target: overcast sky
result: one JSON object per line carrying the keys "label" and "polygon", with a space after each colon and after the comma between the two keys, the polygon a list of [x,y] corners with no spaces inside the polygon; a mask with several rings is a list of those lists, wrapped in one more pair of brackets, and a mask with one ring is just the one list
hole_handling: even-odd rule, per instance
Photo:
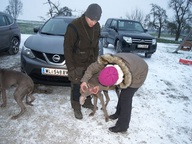
{"label": "overcast sky", "polygon": [[[57,4],[59,2],[61,7],[67,6],[69,8],[73,10],[77,10],[79,15],[84,11],[85,11],[89,4],[94,3],[98,3],[102,8],[103,13],[100,22],[102,24],[104,24],[107,18],[110,17],[114,17],[118,18],[120,17],[125,18],[127,13],[132,13],[136,8],[144,13],[144,16],[150,12],[151,6],[150,4],[152,3],[156,4],[160,6],[167,11],[168,16],[170,16],[172,11],[168,8],[168,2],[169,0],[122,0],[73,0],[51,0],[52,2]],[[41,20],[39,16],[47,18],[46,13],[48,12],[49,6],[48,4],[44,4],[48,1],[46,0],[21,0],[23,4],[23,14],[19,16],[18,20],[19,19],[28,20]],[[9,0],[0,0],[0,11],[4,11],[6,7],[9,3],[8,4]]]}

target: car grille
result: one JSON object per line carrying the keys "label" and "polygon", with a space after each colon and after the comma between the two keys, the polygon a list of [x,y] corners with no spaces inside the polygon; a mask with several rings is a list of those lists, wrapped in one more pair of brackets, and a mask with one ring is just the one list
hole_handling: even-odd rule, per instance
{"label": "car grille", "polygon": [[[46,56],[50,62],[57,63],[62,63],[64,60],[64,55],[52,54],[47,54],[45,53]],[[53,56],[55,55],[58,55],[60,58],[61,59],[57,61],[57,62],[53,60]]]}
{"label": "car grille", "polygon": [[148,44],[152,44],[152,40],[150,39],[142,39],[136,38],[132,38],[132,43],[137,43]]}
{"label": "car grille", "polygon": [[[62,65],[66,62],[65,61],[64,55],[59,54],[55,54],[43,53],[36,51],[32,50],[34,51],[32,51],[36,58],[37,58],[50,64],[61,65]],[[56,59],[54,60],[53,56],[54,58],[54,56],[60,59]]]}

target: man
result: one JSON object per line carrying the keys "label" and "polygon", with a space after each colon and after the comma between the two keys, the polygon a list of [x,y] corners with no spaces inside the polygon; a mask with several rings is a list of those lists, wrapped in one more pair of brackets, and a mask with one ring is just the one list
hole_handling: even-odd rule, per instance
{"label": "man", "polygon": [[[80,17],[72,21],[69,25],[66,32],[65,37],[64,45],[65,49],[64,50],[67,68],[68,68],[68,75],[69,79],[71,82],[71,103],[72,107],[74,110],[74,114],[77,119],[82,119],[83,117],[81,111],[81,106],[79,102],[80,92],[80,81],[85,71],[89,65],[97,60],[98,54],[98,46],[100,34],[100,25],[98,22],[100,19],[102,11],[101,7],[97,4],[90,4],[84,14]],[[93,107],[92,103],[91,102],[91,97],[89,97],[83,106],[84,107],[92,109]]]}
{"label": "man", "polygon": [[90,65],[85,72],[85,73],[81,81],[82,82],[81,87],[81,89],[84,93],[84,88],[88,89],[87,83],[90,78],[95,74],[99,73],[98,79],[99,83],[100,84],[105,87],[110,87],[116,85],[118,85],[121,89],[120,96],[118,102],[116,112],[112,115],[108,117],[113,120],[114,120],[118,119],[115,126],[108,128],[112,132],[126,132],[129,127],[129,122],[130,124],[132,105],[132,99],[135,93],[143,84],[147,76],[148,70],[148,66],[146,62],[141,58],[138,56],[134,54],[128,53],[118,53],[113,55],[109,54],[106,54],[98,57],[98,60]]}

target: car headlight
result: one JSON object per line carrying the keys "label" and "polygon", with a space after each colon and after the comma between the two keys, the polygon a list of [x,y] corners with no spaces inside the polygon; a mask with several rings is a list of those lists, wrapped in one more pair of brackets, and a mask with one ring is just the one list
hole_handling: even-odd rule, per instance
{"label": "car headlight", "polygon": [[22,54],[30,58],[35,58],[35,57],[32,51],[30,50],[32,49],[26,48],[24,45],[22,48]]}
{"label": "car headlight", "polygon": [[155,40],[157,39],[152,39],[152,45],[155,45],[157,41]]}
{"label": "car headlight", "polygon": [[130,37],[123,36],[123,39],[128,43],[132,43],[132,38]]}

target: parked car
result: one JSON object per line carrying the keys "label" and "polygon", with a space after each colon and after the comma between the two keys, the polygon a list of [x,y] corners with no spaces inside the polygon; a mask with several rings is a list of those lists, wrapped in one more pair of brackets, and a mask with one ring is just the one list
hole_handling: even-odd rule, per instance
{"label": "parked car", "polygon": [[[68,86],[70,83],[68,79],[67,69],[65,61],[64,51],[63,49],[64,35],[66,31],[68,25],[74,18],[75,17],[56,16],[51,18],[40,28],[34,28],[35,35],[28,37],[24,43],[21,53],[21,71],[25,72],[26,73],[33,79],[34,83],[44,84],[51,85],[64,85]],[[103,48],[101,42],[99,45],[99,53],[103,55]]]}
{"label": "parked car", "polygon": [[110,44],[114,45],[114,47],[116,50],[116,52],[140,52],[145,53],[145,57],[146,57],[150,58],[152,54],[156,51],[157,45],[156,38],[145,32],[148,30],[144,29],[140,22],[126,19],[123,19],[109,18],[106,22],[102,30],[102,32],[108,33],[108,35],[107,37],[103,39],[103,46],[106,47]]}
{"label": "parked car", "polygon": [[1,12],[0,13],[0,51],[3,52],[1,51],[6,51],[11,55],[17,54],[19,52],[19,48],[21,37],[20,30],[16,22],[11,15]]}

